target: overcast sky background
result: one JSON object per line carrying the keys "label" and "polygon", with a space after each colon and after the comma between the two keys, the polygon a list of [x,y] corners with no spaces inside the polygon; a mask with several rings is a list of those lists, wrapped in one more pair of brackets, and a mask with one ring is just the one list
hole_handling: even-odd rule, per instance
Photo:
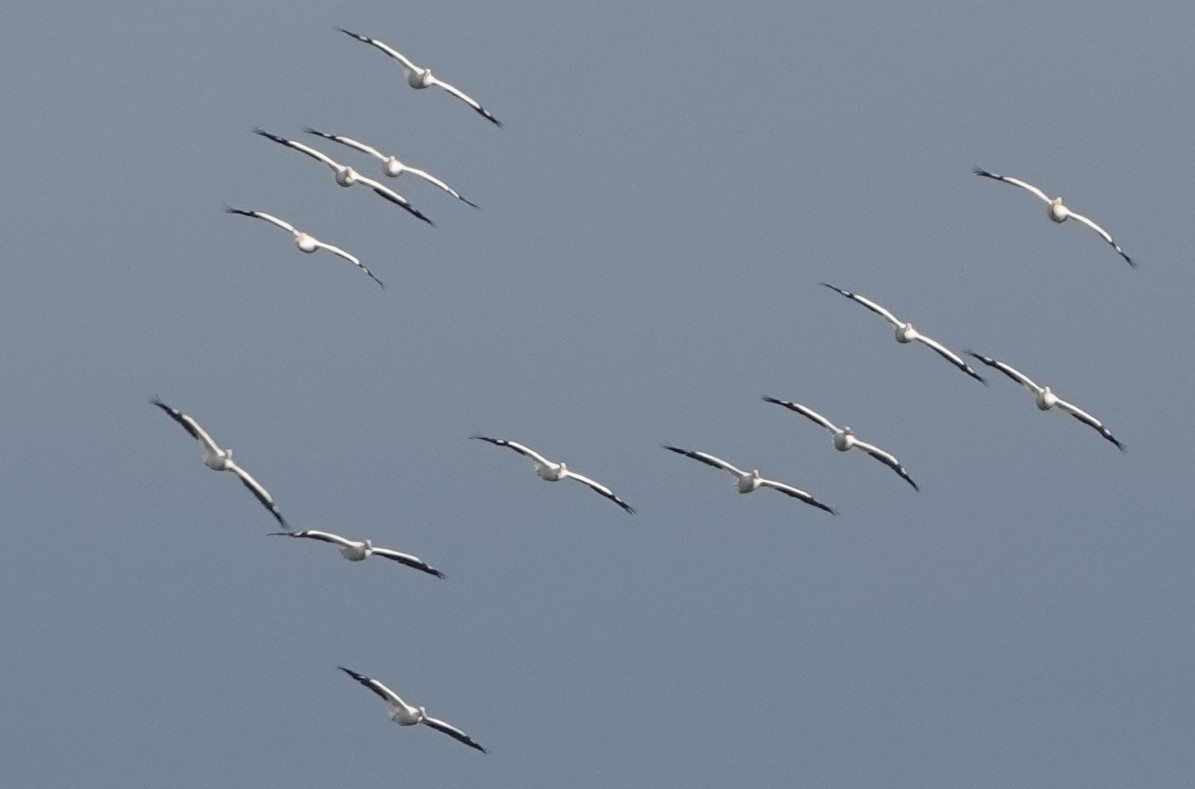
{"label": "overcast sky background", "polygon": [[[19,4],[0,10],[0,100],[5,108],[0,347],[6,549],[0,555],[0,773],[11,786],[687,786],[1181,786],[1195,777],[1195,574],[1191,340],[1192,6],[1188,3],[822,4],[646,4],[305,2]],[[430,229],[363,189],[339,190],[322,166],[250,133],[254,126],[297,138],[305,124],[361,138],[439,175],[483,208],[475,210],[407,177],[389,182],[438,223]],[[206,471],[193,440],[147,402],[153,394],[194,416],[270,490],[294,527],[322,527],[418,554],[448,574],[444,582],[379,560],[351,565],[322,543],[267,538],[274,521],[230,475]],[[1125,454],[1067,415],[1038,412],[1028,394],[992,370],[985,389],[921,346],[898,346],[884,321],[817,284],[823,280],[870,296],[947,344],[1003,358],[1100,417],[1129,448]],[[740,497],[727,475],[659,449],[661,441],[704,450],[809,490],[842,512],[836,518],[769,491]],[[429,729],[393,727],[380,701],[336,670],[340,664],[369,674],[476,737],[487,757]],[[475,431],[522,441],[606,483],[640,511],[634,518],[574,483],[544,484],[517,454],[467,439]],[[922,492],[863,455],[835,453],[828,432],[759,399],[762,394],[801,401],[899,455]],[[395,63],[335,28],[377,36],[477,98],[506,124],[499,130],[444,92],[408,90]],[[973,164],[1028,180],[1105,226],[1141,265],[1133,271],[1093,233],[1072,222],[1056,227],[1030,194],[971,175]],[[331,257],[300,254],[283,231],[222,212],[223,204],[271,212],[359,255],[387,288]],[[369,159],[310,140],[341,160],[377,175]]]}

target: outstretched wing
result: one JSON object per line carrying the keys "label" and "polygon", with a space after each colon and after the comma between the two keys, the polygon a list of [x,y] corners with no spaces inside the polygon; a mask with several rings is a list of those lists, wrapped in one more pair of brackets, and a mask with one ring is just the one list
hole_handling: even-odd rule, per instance
{"label": "outstretched wing", "polygon": [[385,548],[373,548],[372,555],[381,557],[395,561],[406,566],[435,576],[442,579],[445,578],[444,574],[416,556]]}
{"label": "outstretched wing", "polygon": [[242,210],[226,206],[224,210],[228,213],[236,214],[263,220],[294,234],[298,232],[292,225],[274,216],[267,213],[253,210]]}
{"label": "outstretched wing", "polygon": [[404,70],[411,71],[417,70],[417,67],[407,58],[383,42],[360,34],[354,33],[339,27],[340,31],[362,42],[372,45],[400,63]]}
{"label": "outstretched wing", "polygon": [[306,538],[321,541],[342,547],[350,547],[356,544],[353,541],[336,534],[311,529],[294,532],[285,532],[271,533],[271,536],[287,536],[297,538]]}
{"label": "outstretched wing", "polygon": [[972,368],[957,354],[947,348],[935,340],[922,334],[918,333],[916,336],[916,340],[927,346],[968,375],[981,383],[987,385],[987,381]]}
{"label": "outstretched wing", "polygon": [[280,524],[285,527],[287,523],[279,511],[273,498],[266,489],[249,474],[229,458],[225,464],[225,470],[232,471],[255,496],[271,513]]}
{"label": "outstretched wing", "polygon": [[371,273],[356,257],[333,245],[316,240],[316,245],[334,254],[351,263],[360,269],[378,284],[384,288],[383,282]]}
{"label": "outstretched wing", "polygon": [[1000,371],[1010,378],[1026,388],[1035,394],[1043,390],[1033,380],[1006,363],[968,350],[968,355],[972,356],[984,364]]}
{"label": "outstretched wing", "polygon": [[856,439],[854,445],[886,465],[897,473],[916,490],[919,490],[919,486],[912,479],[903,465],[899,462],[895,456],[875,446]]}
{"label": "outstretched wing", "polygon": [[348,137],[324,132],[315,129],[311,127],[305,127],[303,132],[334,141],[377,158],[383,161],[387,160],[386,156],[376,149],[368,145]]}
{"label": "outstretched wing", "polygon": [[448,92],[467,104],[484,117],[500,128],[503,124],[478,102],[454,86],[444,81],[437,78],[433,74],[432,81]]}
{"label": "outstretched wing", "polygon": [[986,171],[978,167],[973,167],[973,173],[979,176],[1011,184],[1026,190],[1033,194],[1049,205],[1053,201],[1046,194],[1036,187],[1021,180],[1011,177],[997,174]]}
{"label": "outstretched wing", "polygon": [[330,157],[315,149],[298,142],[267,132],[259,128],[253,130],[258,134],[280,144],[296,150],[328,166],[334,171],[338,172],[343,167]]}
{"label": "outstretched wing", "polygon": [[405,707],[409,706],[396,694],[381,682],[377,680],[344,667],[338,667],[355,680],[385,700],[390,704],[397,706]]}
{"label": "outstretched wing", "polygon": [[1107,440],[1112,443],[1123,452],[1125,449],[1124,445],[1117,439],[1113,435],[1098,419],[1074,405],[1059,398],[1056,402],[1057,407],[1061,408],[1073,416],[1080,421],[1095,429]]}
{"label": "outstretched wing", "polygon": [[663,448],[667,449],[673,452],[689,457],[705,464],[741,477],[747,474],[731,464],[712,455],[701,451],[688,450],[665,444]]}
{"label": "outstretched wing", "polygon": [[635,514],[635,509],[629,505],[619,497],[613,493],[611,489],[585,476],[576,473],[570,470],[566,470],[565,475],[587,486],[596,492],[612,501],[618,505],[629,514]]}
{"label": "outstretched wing", "polygon": [[438,187],[455,198],[475,208],[480,208],[477,204],[465,198],[441,180],[435,177],[423,170],[416,168],[404,166],[405,171],[410,173],[427,181]]}
{"label": "outstretched wing", "polygon": [[377,181],[367,177],[358,175],[357,181],[368,186],[377,194],[391,202],[399,206],[417,218],[431,225],[435,224],[418,210],[405,198]]}
{"label": "outstretched wing", "polygon": [[478,434],[471,436],[471,438],[488,442],[497,446],[509,448],[538,464],[548,466],[553,463],[537,452],[519,443],[505,439],[488,437]]}
{"label": "outstretched wing", "polygon": [[192,437],[201,442],[207,450],[213,453],[217,453],[221,450],[212,438],[193,418],[167,405],[158,398],[152,398],[151,403],[161,409],[186,430]]}
{"label": "outstretched wing", "polygon": [[1095,231],[1109,244],[1116,250],[1129,265],[1134,267],[1137,265],[1122,249],[1113,239],[1109,233],[1085,216],[1070,211],[1068,216],[1086,225]]}
{"label": "outstretched wing", "polygon": [[790,401],[781,400],[767,396],[762,396],[764,401],[782,406],[804,416],[815,423],[833,432],[838,433],[838,428],[826,418],[809,408],[801,404]]}
{"label": "outstretched wing", "polygon": [[894,326],[900,327],[901,322],[895,315],[883,307],[871,300],[856,293],[842,289],[828,283],[821,284],[848,298],[855,301],[875,313],[883,317]]}
{"label": "outstretched wing", "polygon": [[771,480],[761,478],[759,481],[760,486],[771,488],[792,497],[799,499],[804,502],[823,510],[833,515],[837,515],[837,511],[821,502],[809,493],[789,485]]}
{"label": "outstretched wing", "polygon": [[467,745],[484,753],[489,752],[469,736],[461,730],[444,721],[427,716],[425,712],[421,722],[432,728],[442,732]]}

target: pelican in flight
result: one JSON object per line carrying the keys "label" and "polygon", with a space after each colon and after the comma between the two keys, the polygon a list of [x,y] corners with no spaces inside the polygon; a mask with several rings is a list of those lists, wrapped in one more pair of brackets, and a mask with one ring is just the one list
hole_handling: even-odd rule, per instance
{"label": "pelican in flight", "polygon": [[284,536],[317,540],[337,546],[345,559],[355,562],[362,561],[371,556],[379,556],[443,579],[445,575],[416,556],[385,548],[373,547],[371,540],[357,541],[348,539],[339,535],[322,531],[309,529],[296,532],[273,532],[268,536]]}
{"label": "pelican in flight", "polygon": [[325,243],[305,232],[298,230],[287,222],[267,213],[253,210],[245,210],[226,207],[225,212],[264,220],[293,234],[297,248],[306,253],[312,253],[319,249],[324,249],[348,261],[363,271],[380,286],[384,287],[383,283],[366,268],[356,257],[333,245]]}
{"label": "pelican in flight", "polygon": [[1056,406],[1097,431],[1107,440],[1116,446],[1123,452],[1125,449],[1123,445],[1098,419],[1072,404],[1058,397],[1049,386],[1040,386],[1027,376],[1004,362],[968,351],[969,354],[983,363],[1000,371],[1033,393],[1038,410],[1047,411]]}
{"label": "pelican in flight", "polygon": [[422,89],[432,86],[438,86],[464,102],[488,120],[501,128],[502,123],[474,99],[452,85],[433,76],[430,69],[419,67],[403,55],[381,41],[340,28],[341,32],[378,49],[398,62],[404,72],[408,85],[416,89]]}
{"label": "pelican in flight", "polygon": [[545,481],[557,481],[571,478],[587,486],[596,492],[614,502],[629,514],[634,514],[636,510],[616,495],[607,487],[589,478],[568,469],[564,462],[554,462],[535,451],[517,442],[474,434],[471,438],[488,442],[497,446],[509,448],[531,460],[538,476]]}
{"label": "pelican in flight", "polygon": [[668,445],[661,445],[666,449],[699,461],[715,468],[728,472],[735,478],[738,492],[744,494],[750,493],[762,487],[771,488],[835,515],[839,514],[836,510],[820,502],[809,493],[786,484],[762,478],[759,471],[746,472],[708,453],[684,449]]}
{"label": "pelican in flight", "polygon": [[400,726],[411,726],[421,723],[446,734],[463,743],[484,753],[489,752],[463,731],[446,722],[429,716],[424,707],[413,707],[382,683],[377,680],[344,667],[338,667],[355,680],[385,700],[388,706],[388,717]]}
{"label": "pelican in flight", "polygon": [[366,185],[381,197],[399,206],[417,218],[431,225],[434,224],[405,198],[377,181],[361,175],[349,166],[341,164],[319,151],[301,143],[278,136],[258,128],[253,131],[258,134],[280,144],[296,150],[328,166],[333,172],[337,184],[343,187],[348,187],[358,183]]}
{"label": "pelican in flight", "polygon": [[203,455],[205,465],[212,470],[233,472],[283,527],[287,525],[279,511],[273,498],[263,486],[233,461],[232,450],[218,446],[212,437],[191,417],[167,405],[158,398],[153,398],[151,402],[184,428],[191,436],[199,442]]}
{"label": "pelican in flight", "polygon": [[857,439],[849,426],[838,427],[823,416],[804,405],[767,396],[763,396],[764,401],[782,406],[803,416],[833,433],[833,443],[835,448],[843,453],[853,448],[861,449],[893,470],[915,489],[919,490],[918,486],[912,479],[903,465],[891,454],[873,445]]}
{"label": "pelican in flight", "polygon": [[383,162],[386,175],[396,178],[405,173],[410,173],[438,187],[453,197],[475,208],[479,206],[461,195],[442,181],[423,170],[406,165],[393,155],[386,155],[371,146],[346,136],[323,132],[307,126],[304,131],[310,134],[334,141],[369,155]]}
{"label": "pelican in flight", "polygon": [[1049,218],[1056,223],[1064,223],[1068,218],[1076,220],[1092,229],[1119,253],[1122,258],[1132,267],[1137,265],[1122,249],[1113,239],[1110,234],[1091,220],[1084,216],[1074,212],[1064,205],[1061,197],[1050,198],[1042,191],[1036,187],[1019,179],[989,172],[975,166],[972,171],[979,176],[1007,183],[1024,189],[1036,196],[1047,204]]}
{"label": "pelican in flight", "polygon": [[867,298],[858,294],[838,288],[827,283],[821,284],[856,302],[882,317],[895,327],[895,339],[902,344],[917,341],[929,347],[969,376],[986,385],[985,379],[974,371],[960,356],[931,338],[918,332],[910,322],[902,322],[891,312]]}

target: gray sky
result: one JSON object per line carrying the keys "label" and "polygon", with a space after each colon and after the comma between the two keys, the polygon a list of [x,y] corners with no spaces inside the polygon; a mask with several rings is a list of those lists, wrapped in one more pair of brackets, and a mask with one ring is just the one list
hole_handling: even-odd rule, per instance
{"label": "gray sky", "polygon": [[[1194,612],[1190,296],[1195,290],[1186,220],[1192,209],[1190,3],[1004,3],[979,6],[761,3],[741,12],[669,2],[580,10],[558,3],[193,3],[187,8],[72,2],[0,10],[0,100],[5,108],[0,343],[7,547],[0,557],[0,763],[11,786],[523,786],[1176,786],[1192,781]],[[255,125],[294,138],[307,125],[361,137],[438,174],[483,207],[478,212],[406,177],[391,183],[438,223],[433,230],[361,189],[338,190],[323,167],[250,133]],[[207,472],[187,435],[146,402],[154,394],[193,415],[272,491],[294,526],[327,528],[419,554],[449,575],[443,582],[381,562],[350,565],[324,544],[266,539],[272,519],[230,476]],[[1038,412],[1027,394],[994,372],[984,389],[923,348],[898,346],[881,319],[818,286],[822,280],[869,295],[947,344],[1003,358],[1100,416],[1129,448],[1125,455],[1064,414]],[[659,449],[661,441],[705,450],[810,490],[842,512],[837,519],[773,493],[737,496],[727,476]],[[393,727],[380,701],[336,671],[338,663],[372,675],[470,733],[493,753],[482,756],[430,730]],[[608,484],[640,511],[633,519],[575,484],[544,485],[515,454],[466,439],[476,431],[523,441]],[[900,455],[922,492],[866,457],[834,453],[828,433],[759,399],[761,394],[802,401]],[[507,125],[499,130],[444,93],[410,91],[385,56],[336,32],[339,26],[381,38],[479,99]],[[1104,225],[1142,266],[1133,271],[1084,227],[1052,224],[1032,196],[970,175],[973,164],[1029,180]],[[273,212],[361,256],[387,289],[332,258],[301,255],[281,231],[221,212],[224,204]],[[368,159],[322,147],[369,172]]]}

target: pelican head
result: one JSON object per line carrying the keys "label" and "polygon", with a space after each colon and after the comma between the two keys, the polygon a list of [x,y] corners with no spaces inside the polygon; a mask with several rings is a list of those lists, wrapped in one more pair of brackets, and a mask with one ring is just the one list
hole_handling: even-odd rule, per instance
{"label": "pelican head", "polygon": [[371,539],[365,539],[364,544],[365,550],[368,552],[373,550],[372,542]]}
{"label": "pelican head", "polygon": [[401,162],[394,156],[389,156],[385,163],[385,171],[389,177],[398,177],[405,169]]}
{"label": "pelican head", "polygon": [[341,169],[337,170],[335,179],[338,184],[343,187],[347,187],[353,185],[359,177],[352,167],[346,166]]}
{"label": "pelican head", "polygon": [[896,330],[896,338],[899,343],[909,343],[918,335],[911,322],[900,324]]}

